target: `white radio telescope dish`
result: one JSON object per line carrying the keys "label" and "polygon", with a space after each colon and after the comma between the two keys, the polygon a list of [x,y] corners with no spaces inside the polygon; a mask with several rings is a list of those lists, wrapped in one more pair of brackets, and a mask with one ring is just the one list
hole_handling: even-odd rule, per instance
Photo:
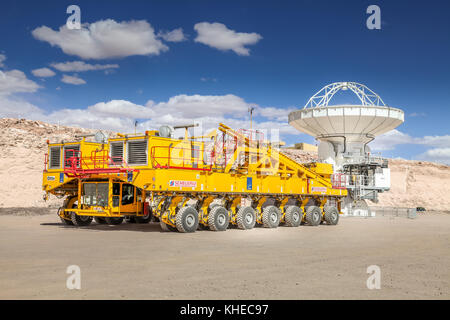
{"label": "white radio telescope dish", "polygon": [[105,133],[101,131],[97,131],[95,134],[94,138],[96,142],[101,143],[106,143],[108,139],[108,135]]}
{"label": "white radio telescope dish", "polygon": [[[342,143],[344,139],[346,143],[367,143],[374,139],[374,137],[392,130],[404,122],[404,112],[397,108],[387,107],[380,96],[364,85],[354,82],[335,82],[324,87],[308,100],[304,108],[290,113],[289,116],[289,124],[301,132],[308,134],[322,141],[328,141],[336,143]],[[361,104],[353,105],[348,104],[330,105],[332,99],[340,90],[351,90],[358,98]]]}

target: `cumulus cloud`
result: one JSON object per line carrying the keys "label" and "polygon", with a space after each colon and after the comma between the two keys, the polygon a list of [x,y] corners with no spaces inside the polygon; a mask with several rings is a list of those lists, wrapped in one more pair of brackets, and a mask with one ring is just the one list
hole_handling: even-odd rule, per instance
{"label": "cumulus cloud", "polygon": [[97,21],[98,22],[90,23],[83,24],[79,30],[70,30],[64,25],[56,31],[46,26],[42,26],[33,30],[32,33],[33,37],[39,40],[47,42],[51,45],[59,47],[64,53],[77,56],[84,59],[97,59],[120,58],[136,55],[158,55],[162,52],[169,49],[156,36],[153,28],[146,20],[137,20],[117,22],[111,19]]}
{"label": "cumulus cloud", "polygon": [[11,118],[22,118],[35,119],[39,118],[39,119],[43,117],[43,111],[38,107],[23,100],[24,99],[19,99],[12,97],[0,96],[0,117]]}
{"label": "cumulus cloud", "polygon": [[25,73],[19,70],[12,70],[10,71],[6,71],[4,72],[0,71],[0,95],[9,95],[14,93],[25,92],[34,92],[40,88],[38,84],[31,80],[26,77]]}
{"label": "cumulus cloud", "polygon": [[112,100],[108,102],[101,102],[91,106],[89,106],[87,110],[96,114],[116,117],[141,118],[150,118],[155,116],[155,112],[147,106],[138,105],[126,100]]}
{"label": "cumulus cloud", "polygon": [[77,76],[75,76],[63,75],[61,81],[68,84],[79,85],[86,84],[86,81],[82,79]]}
{"label": "cumulus cloud", "polygon": [[201,117],[205,117],[209,116],[216,117],[227,115],[232,115],[235,117],[246,115],[249,104],[243,99],[237,96],[230,94],[221,96],[207,95],[185,95],[183,94],[172,97],[166,102],[159,103],[153,106],[153,109],[158,113],[168,113],[180,118],[187,118],[191,119]]}
{"label": "cumulus cloud", "polygon": [[187,40],[186,36],[184,35],[183,30],[182,28],[178,28],[171,31],[162,31],[158,32],[158,36],[168,42],[179,42]]}
{"label": "cumulus cloud", "polygon": [[402,132],[396,129],[393,130],[379,136],[372,142],[369,145],[371,149],[379,151],[392,150],[398,145],[405,144],[409,144],[413,143],[413,138],[409,135]]}
{"label": "cumulus cloud", "polygon": [[[170,98],[166,101],[156,102],[150,100],[144,105],[137,104],[124,100],[114,100],[96,103],[86,108],[74,109],[65,108],[51,112],[47,112],[23,101],[15,101],[14,108],[9,108],[11,101],[0,102],[0,116],[16,117],[20,116],[65,125],[104,129],[121,132],[132,132],[134,128],[134,121],[139,119],[138,130],[143,131],[153,128],[157,129],[162,125],[178,125],[194,123],[201,123],[200,127],[196,129],[196,134],[201,135],[215,128],[222,122],[234,128],[249,128],[248,107],[256,105],[247,102],[242,98],[231,94],[218,96],[186,95],[182,94]],[[287,135],[294,134],[298,137],[298,132],[285,122],[279,122],[274,119],[261,117],[260,119],[253,119],[253,128],[263,130],[267,139],[270,135],[271,129],[280,129],[280,134]],[[260,110],[265,108],[257,106]],[[179,135],[183,135],[182,129]]]}
{"label": "cumulus cloud", "polygon": [[48,68],[44,68],[46,67],[32,70],[32,74],[37,77],[53,77],[55,74],[55,72]]}
{"label": "cumulus cloud", "polygon": [[0,54],[0,68],[3,68],[5,65],[2,63],[6,60],[6,56],[4,54]]}
{"label": "cumulus cloud", "polygon": [[262,107],[257,107],[256,109],[255,107],[254,115],[259,115],[266,118],[271,119],[273,119],[281,122],[283,121],[287,123],[288,123],[288,114],[293,111],[297,109],[298,108],[282,108],[268,107],[260,108]]}
{"label": "cumulus cloud", "polygon": [[417,157],[419,160],[423,160],[435,162],[439,162],[444,163],[450,165],[450,147],[446,147],[448,148],[436,148],[428,150]]}
{"label": "cumulus cloud", "polygon": [[450,135],[434,136],[414,137],[395,129],[376,138],[369,146],[374,150],[382,151],[387,150],[393,150],[397,146],[406,144],[424,146],[430,148],[426,151],[416,156],[417,159],[436,162],[440,162],[450,164],[450,157],[449,153],[450,147]]}
{"label": "cumulus cloud", "polygon": [[248,56],[250,54],[250,50],[244,46],[256,44],[263,37],[256,33],[249,33],[237,32],[227,28],[224,24],[215,22],[215,23],[202,22],[194,25],[194,30],[198,31],[195,41],[223,51],[231,50],[240,55]]}
{"label": "cumulus cloud", "polygon": [[450,147],[450,135],[436,136],[413,137],[396,129],[381,135],[374,140],[374,141],[370,143],[370,147],[375,150],[393,150],[397,145],[408,144],[422,145],[424,146],[436,148],[443,148]]}
{"label": "cumulus cloud", "polygon": [[80,72],[96,70],[105,70],[119,68],[119,64],[103,64],[105,65],[99,64],[90,64],[86,63],[83,61],[70,61],[72,62],[56,63],[52,63],[51,66],[57,70],[64,72]]}

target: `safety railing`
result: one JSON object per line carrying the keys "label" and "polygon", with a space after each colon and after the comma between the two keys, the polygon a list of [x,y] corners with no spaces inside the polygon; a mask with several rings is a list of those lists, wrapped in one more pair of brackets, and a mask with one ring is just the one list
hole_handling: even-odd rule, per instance
{"label": "safety railing", "polygon": [[203,160],[203,156],[204,150],[192,148],[188,148],[175,146],[154,146],[149,150],[151,150],[150,154],[152,166],[157,169],[185,169],[189,170],[212,171],[212,164],[205,164]]}
{"label": "safety railing", "polygon": [[48,169],[49,158],[49,154],[47,153],[45,153],[44,158],[44,171],[47,171]]}
{"label": "safety railing", "polygon": [[249,142],[263,142],[264,140],[264,133],[259,130],[253,129],[238,129],[237,132],[243,136],[247,138],[248,138]]}
{"label": "safety railing", "polygon": [[128,166],[122,157],[114,157],[116,158],[120,158],[120,162],[110,157],[107,150],[96,151],[92,151],[90,156],[86,157],[82,157],[82,150],[66,149],[64,156],[64,173],[69,177],[80,177],[88,175],[96,174],[119,173],[137,172],[139,170],[127,167]]}
{"label": "safety railing", "polygon": [[337,189],[346,189],[347,185],[347,174],[337,173],[332,175],[331,176],[332,188]]}

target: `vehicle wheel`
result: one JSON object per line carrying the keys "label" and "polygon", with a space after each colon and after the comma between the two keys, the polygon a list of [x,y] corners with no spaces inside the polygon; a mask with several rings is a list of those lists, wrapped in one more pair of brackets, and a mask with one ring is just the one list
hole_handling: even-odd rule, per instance
{"label": "vehicle wheel", "polygon": [[301,210],[298,206],[289,206],[286,210],[285,217],[285,222],[286,226],[293,227],[298,227],[300,224],[302,219],[302,215]]}
{"label": "vehicle wheel", "polygon": [[95,216],[94,219],[96,223],[101,224],[106,224],[106,221],[104,217],[101,217]]}
{"label": "vehicle wheel", "polygon": [[149,223],[152,219],[152,215],[150,211],[149,212],[146,216],[140,216],[132,217],[130,218],[134,218],[135,222],[138,223],[142,224]]}
{"label": "vehicle wheel", "polygon": [[125,221],[128,223],[136,223],[135,217],[125,217]]}
{"label": "vehicle wheel", "polygon": [[160,221],[159,221],[161,229],[165,232],[173,232],[178,230],[176,228],[172,226],[167,224],[160,219]]}
{"label": "vehicle wheel", "polygon": [[199,222],[198,212],[197,211],[194,207],[190,206],[184,206],[184,207],[180,209],[176,215],[176,222],[177,230],[180,232],[185,233],[189,233],[194,232],[197,230]]}
{"label": "vehicle wheel", "polygon": [[68,225],[69,225],[73,226],[73,222],[71,220],[65,219],[61,217],[60,218],[63,224]]}
{"label": "vehicle wheel", "polygon": [[312,226],[317,226],[320,224],[322,217],[322,213],[320,208],[316,206],[309,206],[306,208],[306,212],[305,219],[308,224]]}
{"label": "vehicle wheel", "polygon": [[71,220],[74,225],[79,226],[86,226],[92,223],[93,217],[91,216],[84,216],[78,215],[74,212],[72,212],[71,215]]}
{"label": "vehicle wheel", "polygon": [[107,224],[112,225],[119,225],[123,222],[124,218],[122,217],[105,217],[105,220]]}
{"label": "vehicle wheel", "polygon": [[213,207],[208,216],[208,223],[210,230],[215,231],[224,231],[228,228],[229,222],[229,217],[227,209],[222,206],[218,205]]}
{"label": "vehicle wheel", "polygon": [[262,216],[263,226],[266,228],[277,228],[279,224],[280,220],[280,212],[278,208],[274,206],[271,205],[266,207],[263,210]]}
{"label": "vehicle wheel", "polygon": [[254,228],[254,227],[256,223],[256,215],[255,211],[252,207],[248,206],[244,206],[239,209],[237,213],[236,221],[239,229],[245,229],[245,230]]}
{"label": "vehicle wheel", "polygon": [[324,218],[327,224],[332,225],[337,225],[339,220],[339,212],[337,208],[332,206],[328,206],[324,208]]}
{"label": "vehicle wheel", "polygon": [[64,218],[60,216],[60,211],[64,209],[64,207],[60,207],[58,210],[57,214],[61,220],[63,224],[68,225],[73,225],[73,222],[72,221],[68,219],[64,219]]}

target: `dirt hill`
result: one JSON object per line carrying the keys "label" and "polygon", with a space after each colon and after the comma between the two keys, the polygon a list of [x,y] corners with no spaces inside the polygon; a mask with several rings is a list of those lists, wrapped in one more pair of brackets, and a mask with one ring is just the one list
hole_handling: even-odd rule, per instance
{"label": "dirt hill", "polygon": [[[46,139],[52,142],[64,140],[69,141],[74,141],[76,135],[92,133],[96,130],[59,126],[37,121],[21,119],[5,119],[0,119],[0,207],[36,207],[59,206],[62,201],[53,197],[45,203],[42,198],[43,194],[41,187],[42,181],[42,172],[44,165],[44,155],[47,151]],[[389,165],[391,169],[391,191],[380,195],[380,201],[379,205],[409,207],[422,206],[429,209],[444,210],[450,210],[450,166],[442,165],[428,162],[391,159]],[[316,153],[297,150],[284,149],[283,152],[298,162],[308,162],[316,159]]]}

